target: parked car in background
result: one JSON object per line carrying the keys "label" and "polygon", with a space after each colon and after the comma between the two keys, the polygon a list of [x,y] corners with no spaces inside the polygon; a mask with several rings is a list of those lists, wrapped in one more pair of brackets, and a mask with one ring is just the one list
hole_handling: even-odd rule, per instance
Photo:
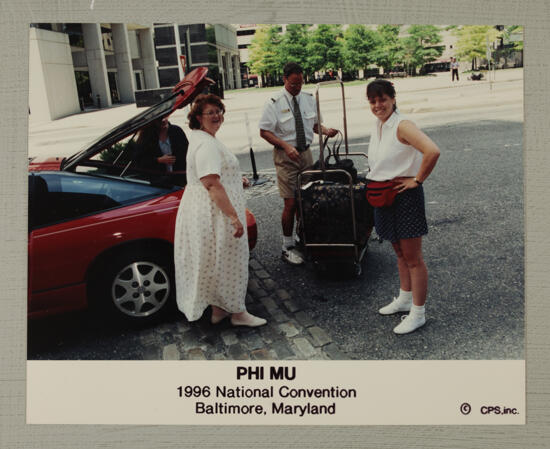
{"label": "parked car in background", "polygon": [[[199,68],[190,73],[174,88],[173,95],[113,129],[84,150],[66,159],[58,158],[34,159],[29,162],[28,318],[36,318],[85,308],[91,306],[112,316],[136,322],[144,322],[157,318],[173,306],[175,294],[173,256],[173,240],[176,215],[184,187],[180,184],[181,174],[167,174],[135,167],[130,143],[137,132],[152,121],[168,116],[177,109],[185,106],[210,83],[206,68]],[[254,248],[257,236],[256,222],[253,214],[247,211],[247,224],[249,247]]]}

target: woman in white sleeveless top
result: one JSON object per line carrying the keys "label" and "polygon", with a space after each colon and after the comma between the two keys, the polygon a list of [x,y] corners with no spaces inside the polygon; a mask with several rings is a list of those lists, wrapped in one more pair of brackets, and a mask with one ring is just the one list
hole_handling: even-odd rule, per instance
{"label": "woman in white sleeveless top", "polygon": [[428,276],[427,269],[422,256],[422,236],[428,233],[425,215],[423,184],[436,165],[440,152],[436,144],[413,123],[402,116],[396,108],[395,90],[391,82],[384,80],[375,80],[367,85],[367,96],[372,112],[378,119],[372,131],[368,152],[370,170],[369,179],[375,181],[398,181],[395,189],[399,191],[393,205],[374,209],[376,232],[380,237],[391,242],[396,254],[400,284],[400,294],[393,301],[379,310],[380,315],[388,315],[403,312],[409,312],[393,330],[398,334],[405,334],[413,331],[425,324],[425,303],[427,294]]}
{"label": "woman in white sleeveless top", "polygon": [[175,272],[177,305],[190,321],[198,320],[208,306],[212,306],[211,321],[214,325],[230,315],[232,324],[255,327],[265,324],[266,320],[252,315],[246,311],[245,302],[248,280],[248,267],[249,253],[246,231],[245,203],[242,179],[237,158],[215,136],[224,121],[225,108],[219,97],[211,95],[198,95],[188,115],[191,132],[187,160],[187,185],[178,209],[175,228]]}

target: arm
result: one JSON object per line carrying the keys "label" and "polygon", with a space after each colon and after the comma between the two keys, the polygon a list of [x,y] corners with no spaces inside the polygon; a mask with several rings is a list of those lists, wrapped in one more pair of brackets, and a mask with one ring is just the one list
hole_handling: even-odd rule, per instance
{"label": "arm", "polygon": [[189,143],[187,137],[185,133],[180,127],[176,125],[170,124],[168,132],[171,143],[173,157],[174,155],[176,159],[174,166],[174,170],[179,171],[186,171],[186,159]]}
{"label": "arm", "polygon": [[289,144],[281,139],[277,137],[270,131],[265,130],[260,128],[260,136],[268,142],[274,146],[282,148],[290,159],[295,161],[299,161],[299,153],[295,147]]}
{"label": "arm", "polygon": [[234,237],[239,238],[244,235],[244,228],[227,194],[225,189],[221,183],[219,175],[212,174],[200,178],[203,185],[207,190],[212,201],[219,207],[223,214],[231,219],[231,224],[235,230]]}
{"label": "arm", "polygon": [[[321,131],[322,135],[326,135],[330,137],[334,137],[338,132],[338,130],[331,128],[327,128],[322,125],[321,126]],[[318,129],[318,125],[319,124],[315,123],[313,129],[313,131],[317,134],[319,134]]]}
{"label": "arm", "polygon": [[[435,166],[440,155],[440,151],[437,145],[411,121],[407,120],[403,120],[398,127],[397,134],[398,140],[405,144],[408,144],[412,146],[423,154],[422,163],[416,177],[420,182],[424,182]],[[402,190],[417,187],[418,184],[412,179],[406,178],[398,188]]]}

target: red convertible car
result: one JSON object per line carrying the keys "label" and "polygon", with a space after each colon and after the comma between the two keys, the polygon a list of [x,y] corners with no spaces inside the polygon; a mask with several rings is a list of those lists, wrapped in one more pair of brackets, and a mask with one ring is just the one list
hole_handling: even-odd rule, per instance
{"label": "red convertible car", "polygon": [[[84,150],[66,159],[52,158],[40,161],[32,160],[29,165],[28,317],[35,318],[80,309],[93,305],[110,312],[115,316],[137,322],[147,321],[160,315],[174,303],[173,242],[176,214],[182,194],[181,173],[170,175],[134,167],[130,143],[139,130],[153,121],[168,116],[177,109],[186,105],[211,82],[206,76],[207,68],[199,68],[190,73],[175,87],[171,96],[113,129]],[[256,222],[253,215],[247,210],[248,237],[250,249],[255,246],[257,234]]]}

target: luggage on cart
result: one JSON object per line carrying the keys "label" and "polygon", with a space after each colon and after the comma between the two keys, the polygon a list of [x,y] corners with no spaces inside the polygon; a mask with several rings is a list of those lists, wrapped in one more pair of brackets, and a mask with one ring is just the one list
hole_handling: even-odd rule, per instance
{"label": "luggage on cart", "polygon": [[[303,228],[307,231],[307,243],[321,243],[325,242],[336,243],[358,243],[362,245],[366,243],[373,225],[373,211],[366,199],[366,185],[362,180],[351,186],[347,184],[329,181],[318,180],[309,183],[301,188],[301,204],[300,211],[303,215]],[[357,235],[355,237],[353,228],[351,194],[353,195],[356,230]]]}
{"label": "luggage on cart", "polygon": [[[348,263],[354,266],[355,274],[359,275],[362,270],[361,263],[367,249],[367,244],[373,225],[373,209],[366,199],[366,177],[358,174],[353,162],[354,157],[367,158],[366,153],[352,153],[348,152],[344,89],[342,80],[318,83],[316,91],[317,113],[320,118],[319,89],[320,84],[340,83],[342,92],[344,116],[344,135],[336,139],[332,149],[327,144],[327,139],[319,138],[320,153],[319,158],[312,170],[307,170],[299,174],[296,200],[299,214],[298,231],[306,253],[306,258],[313,261],[318,266],[334,263]],[[339,153],[342,139],[345,143],[345,154]],[[325,149],[328,153],[325,159]]]}

